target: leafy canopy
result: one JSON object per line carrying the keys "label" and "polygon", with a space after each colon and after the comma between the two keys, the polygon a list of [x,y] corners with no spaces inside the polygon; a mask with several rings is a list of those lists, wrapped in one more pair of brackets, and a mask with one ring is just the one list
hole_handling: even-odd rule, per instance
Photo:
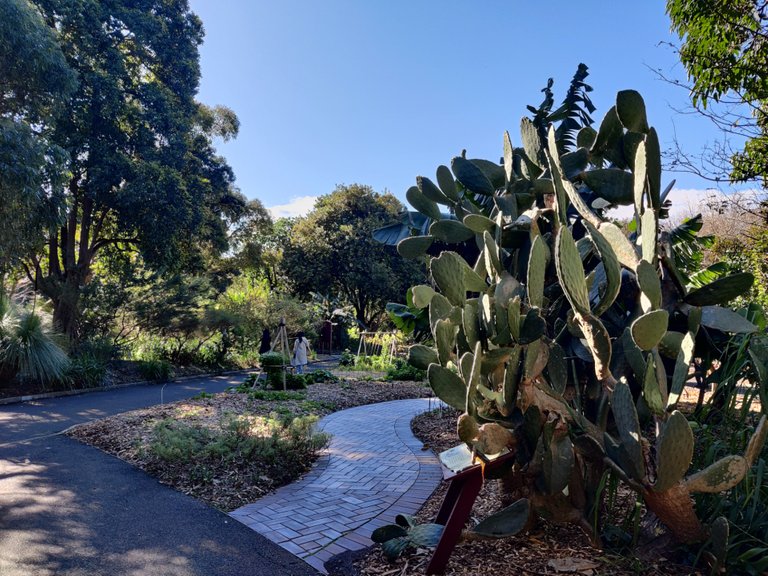
{"label": "leafy canopy", "polygon": [[394,247],[381,245],[372,238],[372,231],[395,219],[403,207],[395,197],[388,193],[375,193],[369,185],[339,185],[331,194],[319,198],[313,211],[293,226],[289,245],[285,248],[283,263],[286,273],[296,290],[308,297],[311,292],[339,294],[354,308],[357,321],[371,328],[382,319],[385,305],[389,300],[400,300],[410,284],[424,277],[419,264],[404,261],[396,253]]}

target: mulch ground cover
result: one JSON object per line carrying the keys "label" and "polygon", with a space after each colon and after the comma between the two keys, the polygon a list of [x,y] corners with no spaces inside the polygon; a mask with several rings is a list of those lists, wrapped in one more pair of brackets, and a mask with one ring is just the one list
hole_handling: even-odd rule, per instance
{"label": "mulch ground cover", "polygon": [[[293,481],[310,468],[315,457],[305,459],[286,474],[284,467],[260,465],[259,470],[248,469],[249,462],[222,463],[207,477],[181,473],[173,466],[156,458],[148,449],[158,424],[164,421],[174,421],[209,430],[220,430],[230,414],[246,414],[254,418],[281,415],[321,417],[334,411],[370,403],[432,395],[430,389],[419,383],[373,381],[358,373],[343,373],[341,382],[315,384],[300,393],[292,392],[286,400],[261,399],[242,393],[223,393],[125,413],[74,428],[70,435],[129,462],[177,489],[226,511],[254,501],[282,485]],[[579,528],[539,522],[531,531],[512,538],[498,540],[464,541],[453,552],[446,572],[448,576],[492,574],[499,576],[579,575],[664,576],[698,575],[702,573],[660,554],[641,559],[611,553],[593,548],[585,534]],[[410,549],[396,561],[386,559],[377,545],[368,550],[329,564],[331,576],[389,576],[425,574],[432,550]],[[455,430],[457,411],[446,409],[420,415],[412,424],[415,435],[436,454],[460,443]],[[501,508],[501,496],[496,482],[488,481],[474,506],[470,522],[476,522]],[[445,495],[447,485],[442,484],[416,515],[419,522],[431,522]],[[633,496],[625,494],[627,505],[632,505]]]}
{"label": "mulch ground cover", "polygon": [[[159,457],[150,447],[157,437],[159,429],[183,426],[192,430],[175,441],[172,448],[183,451],[189,448],[189,444],[221,433],[233,424],[236,417],[242,434],[268,436],[275,432],[270,422],[301,417],[321,417],[332,412],[365,404],[393,400],[431,396],[431,390],[422,383],[361,381],[341,379],[342,381],[313,384],[304,391],[258,391],[255,396],[247,393],[229,392],[201,397],[123,413],[76,427],[69,432],[70,436],[124,460],[156,477],[162,482],[224,511],[229,511],[256,500],[283,485],[292,482],[311,467],[318,454],[302,445],[302,453],[284,459],[269,447],[260,449],[256,456],[240,453],[237,446],[224,446],[219,459],[212,457],[196,461],[175,460]],[[264,451],[272,452],[262,457]]]}

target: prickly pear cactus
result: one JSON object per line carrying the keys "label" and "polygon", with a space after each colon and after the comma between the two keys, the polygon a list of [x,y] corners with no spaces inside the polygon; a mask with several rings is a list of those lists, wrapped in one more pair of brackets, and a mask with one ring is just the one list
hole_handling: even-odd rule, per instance
{"label": "prickly pear cactus", "polygon": [[[607,468],[643,497],[647,506],[680,542],[704,541],[709,532],[696,515],[690,492],[726,490],[741,480],[766,438],[764,419],[745,457],[732,456],[686,478],[694,449],[694,438],[686,417],[675,409],[698,349],[706,344],[706,332],[749,333],[756,327],[721,304],[750,288],[748,274],[690,291],[676,265],[669,234],[660,232],[665,198],[672,185],[663,190],[658,136],[646,120],[644,100],[636,91],[621,91],[597,130],[585,124],[576,134],[555,126],[544,113],[522,120],[520,146],[505,132],[502,163],[457,157],[437,170],[435,182],[422,176],[408,192],[408,200],[420,214],[410,220],[424,222],[418,234],[401,239],[397,247],[403,257],[428,259],[433,285],[412,288],[413,305],[428,314],[433,346],[415,345],[410,350],[410,363],[426,370],[435,395],[462,412],[457,435],[481,456],[510,450],[517,458],[503,482],[513,506],[480,530],[494,536],[519,530],[537,516],[589,526],[587,517],[595,505],[596,484]],[[634,206],[630,235],[606,218],[605,209],[617,205]]]}

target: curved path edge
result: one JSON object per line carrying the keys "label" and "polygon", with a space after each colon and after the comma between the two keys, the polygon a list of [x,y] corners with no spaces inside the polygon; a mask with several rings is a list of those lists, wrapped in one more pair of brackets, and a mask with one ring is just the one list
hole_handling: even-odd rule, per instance
{"label": "curved path edge", "polygon": [[362,549],[371,545],[370,534],[378,527],[392,523],[398,513],[414,514],[427,499],[442,480],[441,466],[436,456],[414,437],[409,424],[416,415],[439,406],[435,398],[408,399],[356,407],[334,413],[322,419],[319,424],[322,430],[332,435],[330,443],[309,473],[295,483],[285,486],[256,502],[242,507],[230,513],[232,517],[299,557],[319,571],[326,573],[324,563],[332,557],[343,552]]}

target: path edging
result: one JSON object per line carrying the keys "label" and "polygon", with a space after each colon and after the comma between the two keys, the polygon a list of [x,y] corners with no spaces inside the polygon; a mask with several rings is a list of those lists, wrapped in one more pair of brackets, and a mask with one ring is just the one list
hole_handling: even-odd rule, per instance
{"label": "path edging", "polygon": [[0,398],[0,406],[38,400],[72,396],[107,391],[124,388],[148,385],[167,385],[199,378],[207,378],[230,375],[254,371],[254,368],[245,369],[231,370],[219,372],[206,373],[195,375],[183,376],[164,382],[153,380],[145,380],[112,385],[74,390],[67,390],[36,394],[4,398]]}

